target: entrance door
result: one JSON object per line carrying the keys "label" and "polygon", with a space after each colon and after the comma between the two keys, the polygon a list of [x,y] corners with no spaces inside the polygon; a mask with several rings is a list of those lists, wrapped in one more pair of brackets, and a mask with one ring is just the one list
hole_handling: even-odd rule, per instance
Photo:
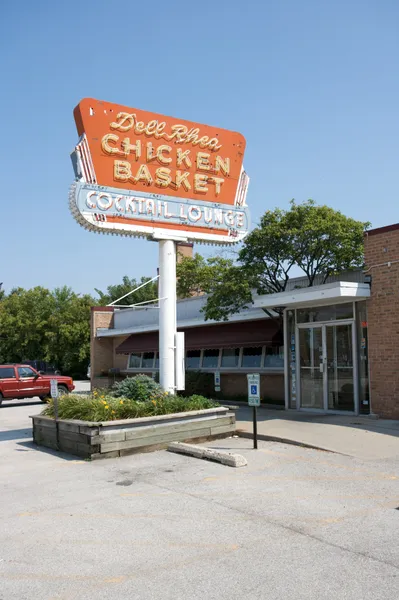
{"label": "entrance door", "polygon": [[298,359],[300,399],[300,408],[317,410],[338,412],[342,411],[355,412],[355,397],[352,322],[341,323],[309,325],[298,325]]}
{"label": "entrance door", "polygon": [[299,357],[300,395],[301,408],[316,409],[324,409],[324,394],[323,351],[323,326],[299,328]]}
{"label": "entrance door", "polygon": [[354,377],[353,347],[352,336],[352,323],[347,324],[326,325],[327,389],[327,410],[355,412]]}

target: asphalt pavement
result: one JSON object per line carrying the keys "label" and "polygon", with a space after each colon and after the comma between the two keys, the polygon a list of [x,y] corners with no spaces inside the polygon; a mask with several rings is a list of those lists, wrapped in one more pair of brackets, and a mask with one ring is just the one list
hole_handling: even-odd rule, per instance
{"label": "asphalt pavement", "polygon": [[207,445],[240,453],[248,459],[248,466],[237,469],[163,451],[89,463],[75,458],[36,448],[32,443],[29,415],[41,411],[41,403],[5,403],[0,412],[0,600],[7,600],[106,600],[156,599],[279,600],[383,600],[397,598],[399,594],[399,462],[393,458],[372,461],[277,443],[261,442],[258,451],[251,449],[251,440],[231,438]]}

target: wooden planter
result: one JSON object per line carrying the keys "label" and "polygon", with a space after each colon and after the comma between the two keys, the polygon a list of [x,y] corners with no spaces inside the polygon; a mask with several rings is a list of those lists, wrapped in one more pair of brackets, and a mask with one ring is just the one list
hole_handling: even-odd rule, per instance
{"label": "wooden planter", "polygon": [[69,453],[84,458],[93,459],[122,456],[139,452],[159,450],[164,448],[172,441],[203,441],[211,439],[227,437],[235,433],[235,414],[226,407],[216,408],[151,417],[103,422],[92,422],[76,420],[61,420],[57,422],[52,418],[40,415],[32,416],[33,426],[33,439],[38,445]]}

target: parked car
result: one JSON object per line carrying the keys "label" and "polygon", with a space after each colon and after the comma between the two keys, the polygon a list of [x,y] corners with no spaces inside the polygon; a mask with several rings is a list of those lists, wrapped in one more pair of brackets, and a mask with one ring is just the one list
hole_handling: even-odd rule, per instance
{"label": "parked car", "polygon": [[16,399],[31,398],[37,396],[44,402],[50,397],[50,383],[52,379],[57,379],[58,389],[60,394],[65,394],[73,391],[75,387],[72,378],[66,376],[54,375],[43,375],[28,365],[24,364],[10,364],[6,365],[0,365],[0,405],[4,399]]}

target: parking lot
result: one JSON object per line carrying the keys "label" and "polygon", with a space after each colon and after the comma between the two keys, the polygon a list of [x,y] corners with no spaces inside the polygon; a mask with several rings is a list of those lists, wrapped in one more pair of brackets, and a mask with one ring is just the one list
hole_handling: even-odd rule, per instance
{"label": "parking lot", "polygon": [[258,451],[251,450],[251,440],[232,438],[207,444],[244,454],[249,466],[235,469],[163,451],[89,463],[72,457],[38,449],[32,444],[29,415],[37,413],[43,408],[40,402],[6,402],[0,410],[0,600],[10,600],[141,599],[285,599],[318,599],[372,600],[397,598],[399,593],[399,468],[396,460],[363,461],[346,456],[275,443],[261,442]]}

